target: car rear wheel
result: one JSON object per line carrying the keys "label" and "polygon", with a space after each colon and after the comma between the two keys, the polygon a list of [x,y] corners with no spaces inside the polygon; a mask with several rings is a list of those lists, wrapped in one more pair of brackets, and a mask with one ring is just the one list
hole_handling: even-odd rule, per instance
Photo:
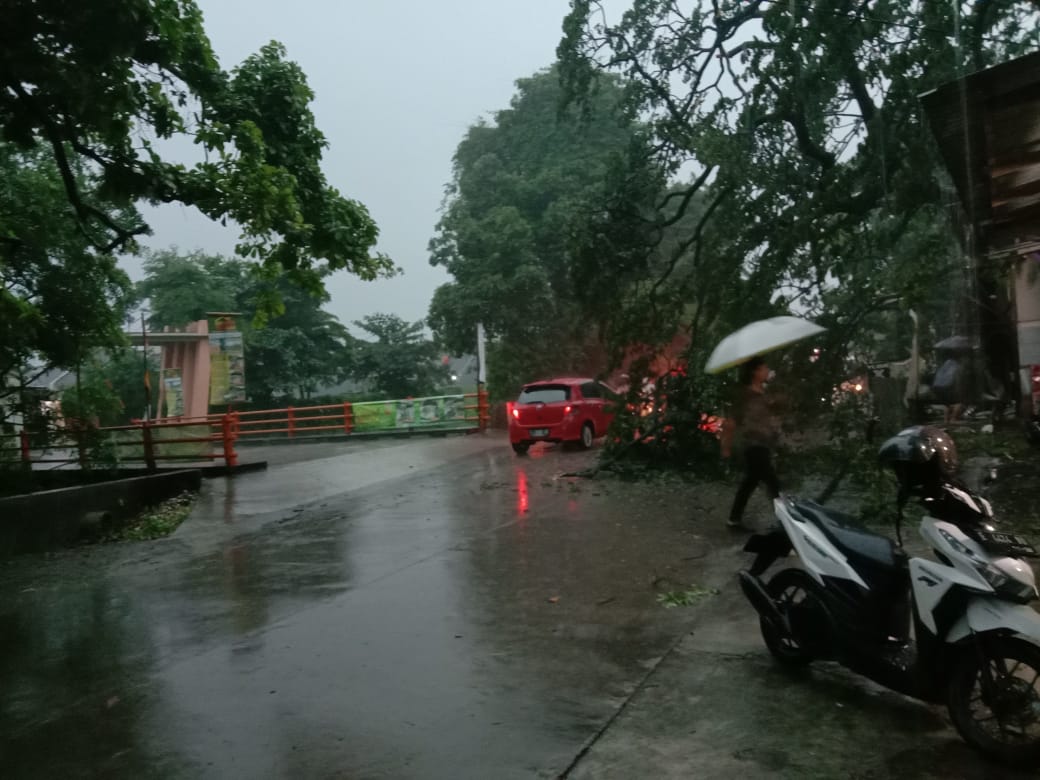
{"label": "car rear wheel", "polygon": [[595,438],[593,426],[591,422],[587,422],[582,426],[581,433],[581,437],[579,443],[582,449],[586,450],[592,447]]}
{"label": "car rear wheel", "polygon": [[522,443],[515,443],[511,445],[513,450],[517,455],[522,456],[527,454],[530,445]]}

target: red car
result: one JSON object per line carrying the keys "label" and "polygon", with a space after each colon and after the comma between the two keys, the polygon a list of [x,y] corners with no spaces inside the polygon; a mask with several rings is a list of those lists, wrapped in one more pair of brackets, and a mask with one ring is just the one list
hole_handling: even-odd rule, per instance
{"label": "red car", "polygon": [[617,395],[610,387],[593,379],[575,378],[556,378],[532,383],[525,386],[516,402],[509,406],[509,425],[510,443],[517,454],[524,455],[535,442],[576,442],[586,449],[592,446],[594,439],[605,435],[614,417]]}

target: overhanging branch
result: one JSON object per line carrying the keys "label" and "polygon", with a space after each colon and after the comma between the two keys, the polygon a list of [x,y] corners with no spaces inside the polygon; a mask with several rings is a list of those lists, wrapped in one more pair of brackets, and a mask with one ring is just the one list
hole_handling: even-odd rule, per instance
{"label": "overhanging branch", "polygon": [[[32,97],[21,84],[14,84],[10,87],[40,123],[52,149],[68,200],[76,214],[81,226],[81,231],[92,246],[106,253],[111,252],[132,241],[135,236],[146,232],[145,227],[129,230],[121,226],[102,210],[84,201],[65,149],[65,141],[54,122],[45,112],[39,109]],[[115,234],[115,238],[108,242],[100,241],[86,230],[86,226],[92,218]]]}
{"label": "overhanging branch", "polygon": [[[661,286],[671,275],[677,266],[679,261],[689,248],[699,241],[705,227],[715,211],[729,194],[729,189],[720,191],[701,217],[691,236],[680,244],[674,251],[668,267],[665,272],[655,283],[649,293],[652,300]],[[699,261],[699,252],[696,257]]]}
{"label": "overhanging branch", "polygon": [[716,166],[707,166],[700,176],[695,180],[685,192],[673,192],[666,196],[659,207],[663,210],[674,198],[681,198],[677,212],[659,226],[663,228],[669,227],[675,224],[683,218],[690,203],[695,195],[701,190],[710,174],[714,171]]}

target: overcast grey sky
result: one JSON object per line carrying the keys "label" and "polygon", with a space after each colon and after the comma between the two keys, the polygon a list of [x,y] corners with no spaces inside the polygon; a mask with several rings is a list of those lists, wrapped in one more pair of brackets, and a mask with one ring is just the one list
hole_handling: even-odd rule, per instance
{"label": "overcast grey sky", "polygon": [[[568,0],[435,0],[293,0],[198,0],[212,44],[224,68],[229,69],[272,39],[280,40],[305,72],[316,95],[312,110],[330,145],[324,156],[324,169],[330,184],[366,205],[380,228],[379,249],[393,257],[406,273],[396,279],[363,283],[341,272],[327,282],[333,300],[328,308],[346,324],[373,312],[392,312],[413,321],[425,317],[432,290],[449,277],[428,264],[426,245],[433,232],[455,149],[469,125],[486,113],[506,107],[514,91],[513,81],[553,63]],[[192,208],[165,206],[143,210],[155,233],[142,243],[157,248],[171,246],[232,254],[238,232],[207,220]],[[139,260],[129,259],[123,263],[134,278],[140,277]]]}

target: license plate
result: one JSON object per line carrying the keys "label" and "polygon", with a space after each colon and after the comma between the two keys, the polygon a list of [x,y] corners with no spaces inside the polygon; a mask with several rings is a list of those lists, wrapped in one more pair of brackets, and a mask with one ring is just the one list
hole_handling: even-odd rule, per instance
{"label": "license plate", "polygon": [[549,429],[545,428],[539,428],[535,429],[530,429],[529,433],[533,437],[546,437],[549,433]]}
{"label": "license plate", "polygon": [[1034,546],[1027,540],[1016,535],[997,532],[980,532],[979,536],[983,546],[998,551],[1005,552],[1012,555],[1021,556],[1037,557],[1037,552]]}

